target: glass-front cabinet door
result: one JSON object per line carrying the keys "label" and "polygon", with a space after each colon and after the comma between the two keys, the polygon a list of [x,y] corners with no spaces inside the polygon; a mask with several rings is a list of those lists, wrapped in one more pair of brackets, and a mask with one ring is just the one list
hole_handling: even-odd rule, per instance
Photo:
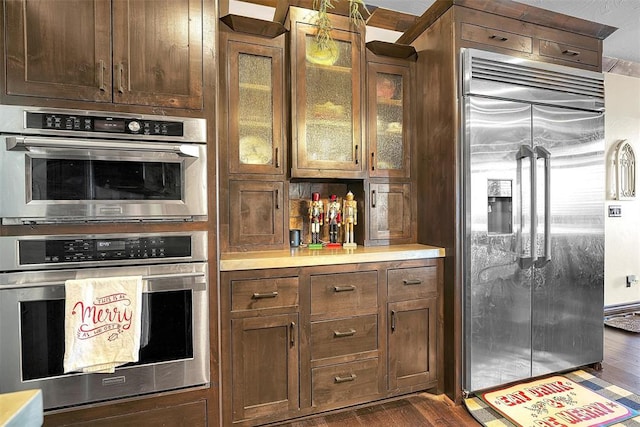
{"label": "glass-front cabinet door", "polygon": [[228,66],[229,79],[228,116],[229,133],[228,137],[229,161],[229,173],[255,173],[281,175],[285,172],[282,161],[284,155],[283,114],[282,102],[284,97],[283,86],[284,77],[283,54],[282,48],[235,41],[230,41],[228,47],[229,51]]}
{"label": "glass-front cabinet door", "polygon": [[364,151],[362,133],[362,86],[364,81],[362,69],[363,59],[362,35],[356,32],[338,29],[338,22],[333,23],[332,40],[322,47],[316,42],[316,26],[303,21],[309,13],[292,11],[294,31],[292,38],[292,115],[293,120],[292,177],[360,178],[364,175],[363,156]]}
{"label": "glass-front cabinet door", "polygon": [[369,62],[368,67],[368,85],[367,89],[368,103],[368,118],[367,141],[369,145],[369,176],[374,177],[409,177],[410,173],[409,108],[409,67]]}

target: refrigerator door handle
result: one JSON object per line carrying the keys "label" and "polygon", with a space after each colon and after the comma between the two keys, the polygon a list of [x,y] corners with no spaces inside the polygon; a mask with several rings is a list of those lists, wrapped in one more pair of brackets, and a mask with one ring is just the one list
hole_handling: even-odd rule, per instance
{"label": "refrigerator door handle", "polygon": [[551,154],[548,150],[541,146],[536,146],[535,151],[537,159],[544,159],[544,169],[545,171],[544,186],[545,195],[544,200],[544,256],[536,259],[536,267],[542,267],[551,261],[551,249],[550,226],[551,222],[550,207],[550,190]]}
{"label": "refrigerator door handle", "polygon": [[521,242],[520,252],[518,255],[518,262],[521,269],[526,269],[535,264],[537,259],[536,249],[536,229],[535,225],[536,211],[536,160],[537,160],[535,151],[529,145],[522,145],[518,151],[516,157],[520,171],[522,170],[522,159],[529,158],[530,166],[530,187],[531,191],[530,198],[530,228],[529,232],[530,256],[525,256],[523,236],[523,220],[519,221],[520,225],[519,234]]}

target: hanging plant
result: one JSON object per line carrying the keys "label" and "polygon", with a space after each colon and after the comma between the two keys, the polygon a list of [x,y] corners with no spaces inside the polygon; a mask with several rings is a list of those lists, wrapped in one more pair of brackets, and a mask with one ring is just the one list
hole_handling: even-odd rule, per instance
{"label": "hanging plant", "polygon": [[[317,12],[317,16],[313,24],[317,26],[316,40],[317,48],[321,50],[331,49],[334,44],[331,32],[333,28],[328,14],[330,10],[335,8],[333,1],[338,2],[342,0],[313,0],[313,7]],[[349,0],[349,18],[354,25],[358,27],[364,24],[365,20],[360,11],[361,6],[368,14],[365,3],[361,0]]]}

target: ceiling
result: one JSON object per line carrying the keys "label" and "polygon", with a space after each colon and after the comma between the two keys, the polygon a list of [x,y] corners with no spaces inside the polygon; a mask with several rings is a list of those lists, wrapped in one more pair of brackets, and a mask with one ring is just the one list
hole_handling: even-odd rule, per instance
{"label": "ceiling", "polygon": [[[603,54],[608,57],[640,63],[640,0],[518,0],[518,2],[619,28],[614,33],[604,40]],[[433,4],[435,0],[364,0],[367,4],[419,16]]]}

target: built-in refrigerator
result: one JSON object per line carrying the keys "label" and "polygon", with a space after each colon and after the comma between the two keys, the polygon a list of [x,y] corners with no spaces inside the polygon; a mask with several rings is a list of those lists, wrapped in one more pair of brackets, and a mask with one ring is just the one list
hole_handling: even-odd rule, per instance
{"label": "built-in refrigerator", "polygon": [[600,362],[603,356],[604,228],[605,165],[604,158],[604,83],[602,74],[465,48],[462,52],[461,82],[462,170],[464,218],[463,283],[463,390],[473,392],[520,380]]}

